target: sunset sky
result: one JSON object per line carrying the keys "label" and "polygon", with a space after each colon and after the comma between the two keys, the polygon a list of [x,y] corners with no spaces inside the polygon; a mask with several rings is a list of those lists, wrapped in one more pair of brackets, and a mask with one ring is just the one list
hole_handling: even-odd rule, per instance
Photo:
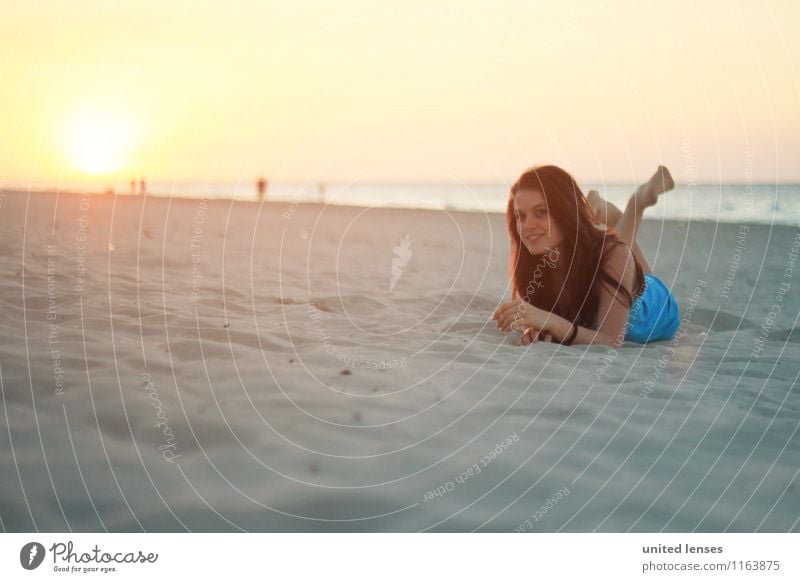
{"label": "sunset sky", "polygon": [[550,2],[409,1],[398,3],[343,0],[290,2],[45,0],[32,2],[0,0],[0,179],[7,182],[127,179],[142,174],[155,181],[233,181],[265,173],[274,181],[363,181],[508,182],[530,163],[559,163],[584,180],[631,182],[646,178],[660,161],[670,166],[679,181],[800,181],[800,39],[796,33],[800,15],[797,2],[586,2],[565,9]]}

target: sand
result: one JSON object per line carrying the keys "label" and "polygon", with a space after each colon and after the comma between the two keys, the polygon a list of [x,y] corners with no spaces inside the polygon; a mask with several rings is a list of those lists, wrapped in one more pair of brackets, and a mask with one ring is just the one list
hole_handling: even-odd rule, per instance
{"label": "sand", "polygon": [[791,262],[800,245],[799,228],[692,222],[645,222],[639,239],[656,272],[672,287],[685,321],[676,341],[611,349],[600,346],[514,345],[515,336],[497,332],[490,315],[508,297],[508,245],[504,215],[492,214],[195,200],[5,192],[0,209],[0,373],[3,411],[0,415],[0,518],[4,531],[730,531],[800,531],[800,395],[797,384],[800,357],[798,265]]}

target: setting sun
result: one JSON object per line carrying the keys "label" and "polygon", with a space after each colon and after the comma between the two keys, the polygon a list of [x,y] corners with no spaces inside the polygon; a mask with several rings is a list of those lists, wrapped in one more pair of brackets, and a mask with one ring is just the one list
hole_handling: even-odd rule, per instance
{"label": "setting sun", "polygon": [[133,126],[127,114],[108,108],[84,107],[66,120],[64,134],[64,146],[71,166],[87,175],[98,176],[123,169],[128,165],[128,157],[133,146],[134,138]]}

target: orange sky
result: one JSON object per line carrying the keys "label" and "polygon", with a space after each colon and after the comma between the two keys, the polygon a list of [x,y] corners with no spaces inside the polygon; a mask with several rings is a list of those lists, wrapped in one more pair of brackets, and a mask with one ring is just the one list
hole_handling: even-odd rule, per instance
{"label": "orange sky", "polygon": [[304,2],[119,2],[46,0],[32,3],[0,1],[0,181],[109,180],[144,174],[152,180],[239,180],[265,173],[274,181],[421,181],[510,182],[530,163],[560,163],[582,180],[635,182],[647,178],[659,161],[668,164],[680,181],[800,181],[800,40],[795,32],[800,12],[794,2],[701,3],[649,2],[594,2],[571,8],[525,2],[410,1],[399,4],[347,0]]}

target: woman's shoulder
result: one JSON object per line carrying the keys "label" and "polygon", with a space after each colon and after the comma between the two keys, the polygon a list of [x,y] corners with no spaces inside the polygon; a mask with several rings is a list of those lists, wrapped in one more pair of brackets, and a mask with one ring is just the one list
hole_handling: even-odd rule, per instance
{"label": "woman's shoulder", "polygon": [[602,254],[601,268],[628,289],[632,289],[636,273],[636,263],[635,258],[631,249],[625,242],[607,237],[605,244],[607,245]]}
{"label": "woman's shoulder", "polygon": [[629,246],[623,241],[616,238],[606,237],[603,243],[603,248],[601,254],[603,264],[618,263],[624,263],[629,260],[634,260],[633,254]]}

